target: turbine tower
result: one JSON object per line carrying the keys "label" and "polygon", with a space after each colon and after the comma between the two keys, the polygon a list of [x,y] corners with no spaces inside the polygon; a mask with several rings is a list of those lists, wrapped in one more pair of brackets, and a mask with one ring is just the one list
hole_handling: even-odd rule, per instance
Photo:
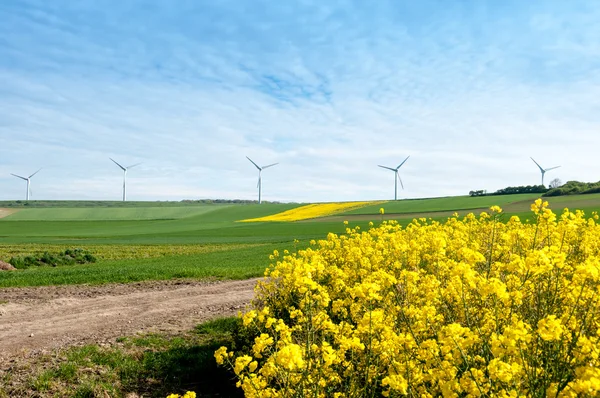
{"label": "turbine tower", "polygon": [[394,200],[397,200],[397,183],[399,180],[402,187],[402,189],[404,189],[403,184],[398,172],[401,166],[407,161],[410,156],[410,154],[402,163],[395,168],[388,167],[386,166],[378,165],[379,167],[393,171],[394,171],[395,174],[394,178],[395,184],[395,195]]}
{"label": "turbine tower", "polygon": [[30,197],[31,190],[30,185],[30,179],[41,170],[41,168],[28,177],[25,177],[10,173],[12,175],[19,178],[24,180],[27,181],[27,185],[26,200],[28,201]]}
{"label": "turbine tower", "polygon": [[260,167],[252,160],[247,156],[246,156],[249,161],[257,168],[259,172],[258,179],[257,187],[258,189],[258,203],[261,204],[261,185],[262,187],[261,180],[261,174],[262,170],[267,169],[265,168],[271,167],[278,164],[279,163],[275,163],[268,165]]}
{"label": "turbine tower", "polygon": [[117,162],[111,158],[110,157],[108,158],[116,164],[116,165],[122,169],[124,173],[123,184],[123,201],[126,201],[126,179],[127,171],[132,168],[142,163],[138,163],[127,167],[124,167]]}
{"label": "turbine tower", "polygon": [[535,164],[537,165],[541,172],[542,177],[541,182],[542,180],[542,186],[544,186],[544,176],[546,172],[560,167],[562,166],[557,166],[545,169],[544,169],[531,157],[530,157]]}

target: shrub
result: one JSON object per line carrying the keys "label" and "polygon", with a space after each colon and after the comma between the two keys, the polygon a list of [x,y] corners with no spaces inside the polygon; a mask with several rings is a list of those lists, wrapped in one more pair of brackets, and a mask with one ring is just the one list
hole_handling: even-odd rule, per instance
{"label": "shrub", "polygon": [[469,191],[469,196],[473,197],[478,196],[485,196],[487,194],[486,190],[477,190],[473,191]]}
{"label": "shrub", "polygon": [[491,195],[502,195],[513,194],[534,193],[544,193],[549,190],[543,185],[537,185],[531,186],[527,186],[507,187],[496,191]]}
{"label": "shrub", "polygon": [[22,269],[34,266],[46,265],[53,266],[91,263],[96,262],[96,258],[93,255],[82,249],[79,248],[75,249],[68,249],[63,252],[55,254],[45,251],[40,257],[31,255],[25,256],[13,256],[9,261],[15,268]]}
{"label": "shrub", "polygon": [[38,259],[36,257],[29,255],[30,256],[25,256],[23,260],[24,260],[25,267],[37,266],[41,264],[40,263]]}
{"label": "shrub", "polygon": [[97,261],[96,257],[89,253],[87,253],[83,255],[83,262],[86,263],[93,263]]}
{"label": "shrub", "polygon": [[540,199],[532,205],[534,223],[522,223],[516,215],[501,223],[501,209],[495,206],[478,217],[471,214],[461,219],[456,216],[443,223],[418,219],[404,228],[393,222],[385,222],[362,233],[357,226],[340,236],[333,234],[296,254],[272,255],[274,261],[257,287],[254,308],[243,315],[243,324],[249,335],[247,348],[233,353],[223,346],[215,352],[216,361],[231,366],[238,378],[238,383],[247,397],[278,397],[449,396],[597,396],[600,392],[600,227],[596,224],[597,214],[587,219],[582,211],[571,212],[566,209],[559,218]]}
{"label": "shrub", "polygon": [[558,196],[567,195],[584,194],[595,193],[600,192],[600,182],[592,183],[583,182],[575,181],[568,181],[567,183],[558,187],[551,189],[541,196]]}
{"label": "shrub", "polygon": [[57,258],[57,257],[45,251],[39,260],[39,261],[47,265],[55,266],[62,262],[62,260]]}
{"label": "shrub", "polygon": [[18,269],[22,269],[26,268],[25,264],[24,259],[23,257],[16,256],[12,256],[8,262],[8,263],[14,266],[14,267]]}

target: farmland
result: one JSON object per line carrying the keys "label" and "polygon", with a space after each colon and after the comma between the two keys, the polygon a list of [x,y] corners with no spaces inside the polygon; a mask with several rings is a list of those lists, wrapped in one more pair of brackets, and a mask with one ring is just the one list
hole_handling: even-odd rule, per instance
{"label": "farmland", "polygon": [[[311,245],[310,241],[322,239],[330,232],[343,235],[348,227],[368,228],[369,221],[378,226],[385,219],[397,220],[403,227],[414,219],[424,217],[443,221],[456,212],[462,215],[484,211],[497,203],[505,210],[498,218],[506,221],[510,215],[518,215],[524,221],[533,217],[529,207],[537,195],[507,195],[490,197],[456,197],[335,205],[272,204],[146,203],[109,204],[77,202],[47,203],[32,202],[29,206],[11,206],[7,203],[0,204],[3,211],[0,220],[0,260],[30,256],[37,258],[46,252],[57,253],[68,249],[81,248],[96,258],[96,262],[81,264],[32,266],[12,272],[0,272],[0,315],[4,310],[5,336],[13,347],[21,344],[34,348],[59,348],[72,342],[61,337],[65,332],[79,343],[112,340],[110,350],[94,345],[66,350],[59,368],[42,372],[28,384],[0,374],[16,386],[11,392],[23,387],[23,394],[76,396],[76,386],[82,379],[93,383],[84,388],[108,392],[110,396],[125,396],[126,387],[116,388],[101,377],[91,382],[84,373],[86,369],[97,366],[108,372],[113,379],[124,375],[119,363],[124,361],[138,372],[139,387],[130,387],[142,392],[150,371],[159,380],[169,380],[170,374],[157,372],[158,368],[145,368],[151,364],[136,362],[151,340],[155,356],[167,349],[177,357],[162,357],[169,363],[155,366],[182,366],[191,359],[176,359],[181,355],[192,355],[201,346],[202,358],[192,356],[191,360],[230,381],[231,376],[215,369],[212,354],[217,347],[214,338],[200,338],[194,333],[172,339],[164,334],[122,338],[130,342],[113,347],[115,337],[129,336],[139,330],[150,330],[153,323],[161,321],[173,324],[167,313],[176,311],[177,326],[188,331],[195,323],[219,315],[233,315],[251,295],[252,280],[244,281],[243,290],[235,290],[233,282],[218,284],[217,280],[242,280],[261,276],[267,266],[276,262],[268,257],[275,250],[292,252]],[[550,198],[550,205],[558,214],[562,208],[583,209],[588,215],[600,209],[600,195],[585,195]],[[165,382],[151,391],[159,395],[182,386],[177,383],[170,385]],[[227,330],[216,333],[222,344],[227,344]],[[22,329],[29,333],[37,318],[40,322],[35,333],[23,335]],[[122,359],[113,361],[110,369],[106,370],[107,355]],[[275,221],[241,222],[271,216]],[[22,373],[30,374],[30,364],[24,363]],[[64,327],[44,327],[45,321]],[[134,381],[122,379],[121,383],[130,385]],[[112,321],[111,325],[105,322],[108,313]],[[96,296],[105,306],[97,306]],[[150,298],[151,302],[141,301],[141,297]],[[292,217],[299,221],[281,221]],[[42,361],[42,369],[50,366]],[[89,358],[79,352],[91,353]]]}
{"label": "farmland", "polygon": [[[61,251],[70,248],[85,248],[98,259],[97,263],[74,266],[38,267],[11,273],[0,273],[0,287],[90,283],[125,282],[179,278],[245,278],[260,275],[269,262],[268,255],[274,250],[294,250],[306,246],[311,239],[321,239],[331,232],[339,234],[345,231],[343,220],[366,229],[368,222],[384,219],[394,219],[405,225],[413,219],[423,217],[443,220],[456,212],[462,215],[472,211],[478,213],[495,204],[500,205],[507,215],[516,214],[525,220],[530,215],[529,206],[535,198],[535,194],[480,197],[455,197],[366,203],[342,206],[339,213],[331,215],[331,209],[322,217],[294,222],[239,222],[245,220],[267,217],[301,208],[302,204],[241,204],[137,203],[111,204],[77,202],[56,204],[32,202],[31,206],[9,207],[7,203],[0,203],[5,209],[10,208],[11,213],[0,219],[0,260],[8,261],[11,257]],[[549,198],[550,206],[557,210],[567,207],[571,209],[583,209],[589,214],[600,209],[600,194]],[[378,214],[381,207],[385,208],[385,217]]]}

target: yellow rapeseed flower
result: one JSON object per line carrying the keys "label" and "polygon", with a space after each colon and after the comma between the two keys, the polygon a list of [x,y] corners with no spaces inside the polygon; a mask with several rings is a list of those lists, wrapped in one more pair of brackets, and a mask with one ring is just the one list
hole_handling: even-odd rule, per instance
{"label": "yellow rapeseed flower", "polygon": [[548,207],[548,203],[539,198],[532,206],[533,216],[526,223],[514,216],[504,223],[497,215],[503,211],[495,205],[481,215],[453,216],[443,223],[421,218],[403,227],[394,221],[384,222],[365,231],[348,227],[343,235],[330,234],[296,253],[274,253],[264,279],[258,282],[253,307],[242,316],[240,352],[231,353],[224,346],[215,352],[216,361],[235,370],[239,385],[247,397],[314,396],[318,397],[385,396],[494,396],[501,397],[546,396],[572,397],[600,395],[600,225],[581,211],[565,210],[558,218]]}
{"label": "yellow rapeseed flower", "polygon": [[559,318],[558,320],[555,315],[549,315],[543,319],[538,322],[538,327],[537,331],[541,338],[546,341],[552,341],[560,339],[564,329]]}
{"label": "yellow rapeseed flower", "polygon": [[241,220],[243,222],[262,222],[273,221],[284,222],[297,221],[322,217],[336,214],[370,205],[376,204],[379,202],[374,202],[349,202],[329,203],[311,204],[302,206],[279,213],[272,215],[257,218]]}

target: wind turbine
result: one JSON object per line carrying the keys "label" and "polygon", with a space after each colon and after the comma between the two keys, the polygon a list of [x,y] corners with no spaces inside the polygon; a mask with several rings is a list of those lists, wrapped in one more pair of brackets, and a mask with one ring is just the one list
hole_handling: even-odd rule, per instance
{"label": "wind turbine", "polygon": [[546,172],[560,167],[562,166],[557,166],[545,169],[544,169],[531,157],[530,157],[535,164],[537,165],[541,172],[542,176],[542,186],[544,186],[544,176]]}
{"label": "wind turbine", "polygon": [[124,173],[123,184],[123,201],[126,201],[126,179],[127,171],[132,168],[142,163],[138,163],[127,167],[125,167],[121,165],[117,162],[111,158],[110,157],[108,158],[116,164],[116,165],[122,169]]}
{"label": "wind turbine", "polygon": [[253,161],[247,156],[246,156],[249,161],[258,169],[259,173],[257,186],[258,190],[258,203],[261,204],[261,185],[262,187],[261,180],[261,174],[262,170],[266,169],[266,168],[274,166],[278,164],[279,163],[275,163],[268,165],[260,167]]}
{"label": "wind turbine", "polygon": [[395,196],[394,200],[397,200],[397,184],[398,180],[399,180],[403,190],[404,189],[402,181],[398,173],[399,170],[402,165],[407,161],[410,156],[410,154],[402,163],[395,168],[388,167],[386,166],[378,165],[379,167],[393,171],[394,171],[395,175],[394,179],[395,181]]}
{"label": "wind turbine", "polygon": [[26,200],[29,200],[30,195],[31,191],[30,184],[30,179],[41,170],[41,168],[28,177],[25,177],[10,173],[12,175],[19,178],[24,180],[27,181],[27,187]]}

